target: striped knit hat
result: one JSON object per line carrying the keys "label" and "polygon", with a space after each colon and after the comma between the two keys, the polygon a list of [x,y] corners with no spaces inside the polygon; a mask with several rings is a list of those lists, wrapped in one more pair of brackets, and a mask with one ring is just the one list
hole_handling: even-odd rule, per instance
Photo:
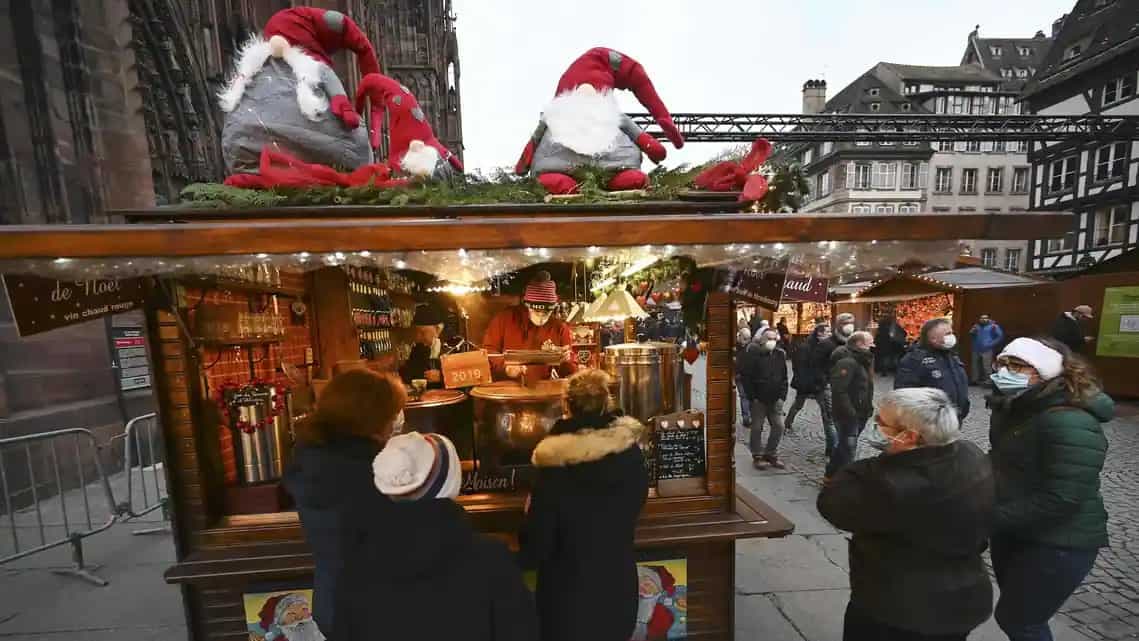
{"label": "striped knit hat", "polygon": [[373,460],[374,483],[383,494],[397,501],[411,501],[423,499],[453,499],[460,493],[462,473],[458,454],[452,442],[440,434],[411,432],[390,438],[384,448]]}
{"label": "striped knit hat", "polygon": [[535,276],[526,286],[523,297],[523,301],[527,303],[550,304],[556,304],[558,300],[556,288],[556,284],[552,279],[549,273],[545,271],[540,271]]}

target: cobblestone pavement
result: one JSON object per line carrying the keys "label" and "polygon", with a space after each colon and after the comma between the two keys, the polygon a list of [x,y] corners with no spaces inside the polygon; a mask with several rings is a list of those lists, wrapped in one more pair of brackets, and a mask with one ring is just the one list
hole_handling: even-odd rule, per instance
{"label": "cobblestone pavement", "polygon": [[[1060,611],[1072,627],[1097,640],[1139,639],[1139,503],[1136,499],[1139,485],[1139,404],[1122,404],[1117,406],[1117,417],[1104,429],[1111,445],[1102,478],[1102,490],[1109,516],[1110,547],[1102,550],[1090,576]],[[810,480],[821,481],[826,461],[823,454],[823,432],[817,405],[809,400],[799,415],[791,433],[785,433],[780,449],[781,458],[793,469]],[[983,390],[972,388],[972,410],[963,427],[966,437],[988,451],[988,413],[984,407]],[[892,388],[892,379],[879,376],[875,382],[877,396]],[[858,457],[868,456],[873,450],[860,443]],[[746,433],[740,429],[741,439],[746,439]],[[788,403],[795,397],[792,389]]]}

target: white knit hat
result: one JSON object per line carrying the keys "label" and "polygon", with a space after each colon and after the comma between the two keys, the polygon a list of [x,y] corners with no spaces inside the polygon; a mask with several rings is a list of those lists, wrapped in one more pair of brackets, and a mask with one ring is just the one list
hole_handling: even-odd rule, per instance
{"label": "white knit hat", "polygon": [[456,449],[451,441],[442,435],[412,432],[392,437],[373,461],[374,484],[382,493],[396,500],[417,500],[425,498],[441,498],[452,499],[458,496],[461,487],[462,477],[461,465]]}
{"label": "white knit hat", "polygon": [[1036,340],[1029,338],[1017,338],[1007,345],[997,358],[1012,357],[1017,358],[1032,366],[1038,373],[1042,379],[1046,381],[1054,379],[1061,375],[1063,368],[1063,357],[1061,353]]}

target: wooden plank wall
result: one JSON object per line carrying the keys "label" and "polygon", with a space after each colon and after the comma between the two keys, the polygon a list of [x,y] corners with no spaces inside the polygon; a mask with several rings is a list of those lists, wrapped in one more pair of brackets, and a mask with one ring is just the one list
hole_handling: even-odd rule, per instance
{"label": "wooden plank wall", "polygon": [[734,315],[729,295],[722,292],[715,292],[708,295],[706,314],[707,341],[707,426],[708,482],[709,494],[723,498],[725,510],[732,507],[735,472],[733,458],[734,437],[733,427],[732,351],[734,331]]}

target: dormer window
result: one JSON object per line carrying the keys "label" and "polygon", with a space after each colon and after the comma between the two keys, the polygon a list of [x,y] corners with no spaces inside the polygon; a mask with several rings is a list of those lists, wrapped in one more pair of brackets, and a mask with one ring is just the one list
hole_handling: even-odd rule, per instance
{"label": "dormer window", "polygon": [[1028,78],[1029,74],[1028,70],[1023,68],[1017,68],[1015,71],[1017,78]]}
{"label": "dormer window", "polygon": [[1029,57],[1033,55],[1033,49],[1029,47],[1018,47],[1018,54],[1022,57]]}
{"label": "dormer window", "polygon": [[1014,74],[1012,68],[1002,68],[1001,73],[1002,77],[1007,78],[1012,78]]}
{"label": "dormer window", "polygon": [[879,112],[882,105],[878,102],[874,102],[870,104],[870,110],[873,112]]}
{"label": "dormer window", "polygon": [[873,88],[869,89],[869,95],[873,97],[876,97],[880,95],[880,89],[875,87],[876,88]]}
{"label": "dormer window", "polygon": [[1002,47],[998,45],[990,46],[990,52],[993,57],[1000,57],[1003,52]]}
{"label": "dormer window", "polygon": [[1063,55],[1063,60],[1066,61],[1074,59],[1081,54],[1083,49],[1082,45],[1078,44],[1070,47],[1066,50]]}

